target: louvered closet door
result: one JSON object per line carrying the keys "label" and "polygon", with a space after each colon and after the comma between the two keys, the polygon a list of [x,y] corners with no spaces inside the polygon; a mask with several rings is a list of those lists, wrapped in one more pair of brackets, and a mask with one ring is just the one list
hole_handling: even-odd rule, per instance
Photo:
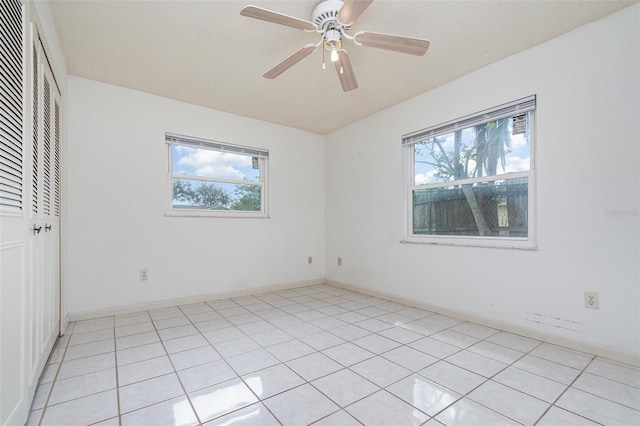
{"label": "louvered closet door", "polygon": [[0,426],[25,424],[39,377],[59,333],[59,291],[61,172],[61,100],[59,91],[34,25],[28,32],[26,18],[28,10],[22,0],[0,0],[0,40],[2,44],[0,59],[0,320]]}
{"label": "louvered closet door", "polygon": [[29,307],[27,296],[27,257],[30,239],[29,230],[27,184],[25,177],[28,147],[25,143],[25,96],[26,92],[25,65],[25,6],[18,0],[1,0],[0,5],[0,38],[2,45],[2,54],[0,58],[0,425],[23,424],[29,409],[27,361],[29,353],[26,339]]}
{"label": "louvered closet door", "polygon": [[30,349],[29,378],[31,382],[36,381],[42,370],[43,364],[51,350],[59,333],[59,295],[60,283],[59,279],[60,209],[60,186],[61,182],[60,163],[60,96],[57,85],[43,49],[34,27],[32,90],[33,125],[31,143],[31,183],[30,187],[31,197],[30,215],[32,224],[30,263],[30,283],[29,288],[31,340]]}

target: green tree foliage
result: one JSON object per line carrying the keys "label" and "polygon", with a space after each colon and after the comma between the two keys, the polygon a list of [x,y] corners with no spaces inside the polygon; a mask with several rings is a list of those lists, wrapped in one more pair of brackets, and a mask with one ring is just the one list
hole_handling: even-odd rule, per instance
{"label": "green tree foliage", "polygon": [[196,190],[198,205],[211,209],[226,209],[230,202],[230,197],[223,189],[216,187],[214,183],[203,183]]}
{"label": "green tree foliage", "polygon": [[217,187],[214,183],[203,183],[194,188],[191,182],[176,179],[173,184],[173,189],[174,199],[182,202],[186,202],[191,205],[211,209],[227,209],[231,201],[231,197],[221,188]]}
{"label": "green tree foliage", "polygon": [[195,198],[195,193],[192,187],[190,182],[184,181],[179,179],[175,179],[173,183],[173,199],[182,202],[192,202]]}
{"label": "green tree foliage", "polygon": [[246,185],[238,185],[234,192],[236,198],[231,207],[233,210],[252,211],[261,211],[261,187],[257,185],[252,185],[248,184]]}
{"label": "green tree foliage", "polygon": [[226,209],[245,211],[261,211],[261,187],[257,185],[245,184],[247,185],[237,185],[232,196],[223,189],[217,186],[212,182],[204,182],[194,186],[190,181],[175,179],[173,185],[173,196],[174,200],[196,207],[221,210]]}

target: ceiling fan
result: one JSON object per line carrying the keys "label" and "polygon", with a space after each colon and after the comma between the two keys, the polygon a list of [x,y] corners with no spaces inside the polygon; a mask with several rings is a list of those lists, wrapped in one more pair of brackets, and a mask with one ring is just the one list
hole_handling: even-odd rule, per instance
{"label": "ceiling fan", "polygon": [[359,46],[365,46],[383,49],[420,56],[425,54],[429,46],[430,42],[426,40],[365,31],[358,32],[352,36],[348,32],[355,20],[363,13],[373,0],[324,0],[316,6],[312,13],[311,21],[301,19],[251,5],[243,8],[240,13],[241,15],[320,34],[322,38],[316,43],[308,44],[265,73],[264,77],[271,79],[275,78],[312,53],[322,44],[325,50],[330,51],[330,59],[335,65],[342,87],[345,92],[356,89],[358,85],[347,52],[344,48],[344,41],[348,40]]}

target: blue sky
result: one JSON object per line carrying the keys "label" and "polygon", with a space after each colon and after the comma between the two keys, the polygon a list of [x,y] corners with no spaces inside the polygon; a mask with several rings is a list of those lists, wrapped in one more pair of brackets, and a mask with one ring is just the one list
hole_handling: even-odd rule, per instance
{"label": "blue sky", "polygon": [[188,174],[209,177],[242,180],[259,181],[259,169],[252,169],[252,158],[248,156],[195,148],[174,144],[172,147],[172,170],[174,174]]}
{"label": "blue sky", "polygon": [[[511,135],[511,142],[510,151],[505,157],[505,163],[504,170],[499,161],[497,174],[527,171],[530,169],[530,149],[528,136],[524,134],[518,134],[516,135]],[[443,182],[443,179],[435,176],[437,170],[434,166],[420,162],[420,158],[416,155],[415,172],[415,185]],[[454,133],[439,136],[440,139],[446,139],[442,145],[446,152],[452,153],[454,145]],[[475,137],[474,129],[470,128],[462,131],[462,143],[468,146],[472,144]],[[469,170],[475,169],[475,161],[469,161]],[[509,121],[509,131],[511,134],[511,121]]]}

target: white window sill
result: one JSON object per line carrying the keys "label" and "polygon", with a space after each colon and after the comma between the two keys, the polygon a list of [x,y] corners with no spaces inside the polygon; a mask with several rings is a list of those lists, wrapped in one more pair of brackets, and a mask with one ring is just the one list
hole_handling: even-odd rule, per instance
{"label": "white window sill", "polygon": [[432,245],[457,246],[464,247],[494,248],[503,249],[514,249],[532,251],[538,251],[537,243],[526,239],[515,239],[517,238],[506,239],[474,237],[435,237],[431,236],[422,238],[418,237],[411,237],[406,239],[400,240],[400,243],[405,244]]}
{"label": "white window sill", "polygon": [[165,212],[165,217],[192,217],[215,218],[234,218],[245,219],[249,218],[256,219],[268,219],[270,218],[268,214],[261,212],[244,212],[238,211],[234,212],[224,211],[203,211],[181,210],[170,210]]}

